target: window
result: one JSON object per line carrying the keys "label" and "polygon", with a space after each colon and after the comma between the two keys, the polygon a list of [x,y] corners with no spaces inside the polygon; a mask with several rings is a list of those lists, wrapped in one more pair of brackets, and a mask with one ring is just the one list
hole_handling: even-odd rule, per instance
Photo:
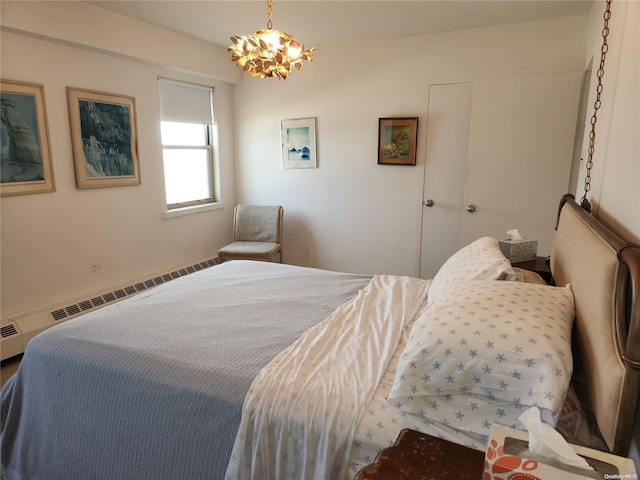
{"label": "window", "polygon": [[161,129],[167,210],[215,202],[214,176],[215,168],[214,135],[212,107],[212,88],[161,79],[159,83],[161,118]]}
{"label": "window", "polygon": [[209,203],[215,201],[212,189],[213,171],[213,149],[211,143],[211,129],[209,125],[161,121],[165,180],[166,200],[169,209],[203,203]]}

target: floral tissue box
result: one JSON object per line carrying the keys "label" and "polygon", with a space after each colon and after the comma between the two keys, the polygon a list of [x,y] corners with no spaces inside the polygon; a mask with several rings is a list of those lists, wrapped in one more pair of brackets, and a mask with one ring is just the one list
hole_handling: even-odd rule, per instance
{"label": "floral tissue box", "polygon": [[511,263],[515,263],[532,260],[536,258],[537,254],[538,240],[525,239],[519,240],[506,239],[504,240],[499,240],[499,245],[502,252],[510,261]]}
{"label": "floral tissue box", "polygon": [[587,470],[564,464],[557,460],[533,454],[528,450],[528,433],[494,423],[491,428],[490,437],[485,456],[483,480],[572,480],[595,479],[624,479],[629,480],[638,478],[634,463],[631,459],[622,457],[575,445],[570,445],[576,453],[586,460],[593,470]]}

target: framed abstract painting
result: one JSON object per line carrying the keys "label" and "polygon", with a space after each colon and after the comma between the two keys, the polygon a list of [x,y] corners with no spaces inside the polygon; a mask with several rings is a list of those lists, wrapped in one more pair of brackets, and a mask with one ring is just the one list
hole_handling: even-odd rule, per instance
{"label": "framed abstract painting", "polygon": [[416,166],[416,161],[417,129],[418,125],[418,117],[406,117],[404,118],[379,118],[378,149],[378,164],[393,165],[405,165]]}
{"label": "framed abstract painting", "polygon": [[290,119],[281,121],[282,160],[283,164],[283,168],[317,168],[316,151],[316,118],[303,118],[301,119]]}
{"label": "framed abstract painting", "polygon": [[89,188],[140,184],[140,174],[136,122],[135,101],[133,97],[71,88],[67,88],[72,144],[77,188]]}
{"label": "framed abstract painting", "polygon": [[1,121],[0,128],[0,195],[5,196],[56,191],[53,172],[45,103],[44,89],[43,85],[6,80],[2,80],[0,87]]}

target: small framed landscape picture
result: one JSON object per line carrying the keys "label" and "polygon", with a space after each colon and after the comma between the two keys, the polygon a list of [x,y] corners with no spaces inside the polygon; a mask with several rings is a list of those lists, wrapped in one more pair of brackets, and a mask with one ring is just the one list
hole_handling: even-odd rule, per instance
{"label": "small framed landscape picture", "polygon": [[0,86],[1,121],[0,126],[0,195],[5,196],[55,191],[55,186],[45,104],[44,89],[43,85],[2,80]]}
{"label": "small framed landscape picture", "polygon": [[378,164],[395,165],[405,165],[416,166],[416,153],[417,135],[418,117],[406,117],[404,118],[379,118],[378,149]]}
{"label": "small framed landscape picture", "polygon": [[76,176],[76,184],[78,188],[89,188],[140,184],[140,177],[135,107],[135,99],[132,97],[71,88],[67,88],[72,144]]}
{"label": "small framed landscape picture", "polygon": [[316,117],[312,118],[290,119],[281,121],[281,132],[283,168],[316,168],[317,164],[316,159]]}

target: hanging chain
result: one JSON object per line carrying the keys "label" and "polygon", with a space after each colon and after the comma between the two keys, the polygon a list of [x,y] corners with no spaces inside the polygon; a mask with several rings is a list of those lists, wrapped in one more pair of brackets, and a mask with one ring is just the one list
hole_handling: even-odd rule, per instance
{"label": "hanging chain", "polygon": [[603,88],[602,79],[604,75],[604,71],[605,59],[608,48],[607,40],[609,32],[608,22],[611,16],[611,11],[610,9],[612,0],[606,0],[606,9],[604,15],[604,26],[602,31],[603,43],[601,49],[601,55],[599,67],[597,74],[598,83],[596,91],[596,99],[594,103],[594,112],[591,118],[591,130],[589,134],[589,140],[588,157],[586,165],[586,175],[584,181],[584,194],[581,200],[581,205],[587,212],[591,213],[591,205],[587,198],[587,194],[590,190],[591,186],[591,170],[593,166],[593,156],[595,144],[595,127],[597,120],[597,113],[601,105],[601,95]]}
{"label": "hanging chain", "polygon": [[[272,0],[267,0],[267,8],[268,16],[267,29],[272,29]],[[608,0],[609,2],[612,0]]]}

